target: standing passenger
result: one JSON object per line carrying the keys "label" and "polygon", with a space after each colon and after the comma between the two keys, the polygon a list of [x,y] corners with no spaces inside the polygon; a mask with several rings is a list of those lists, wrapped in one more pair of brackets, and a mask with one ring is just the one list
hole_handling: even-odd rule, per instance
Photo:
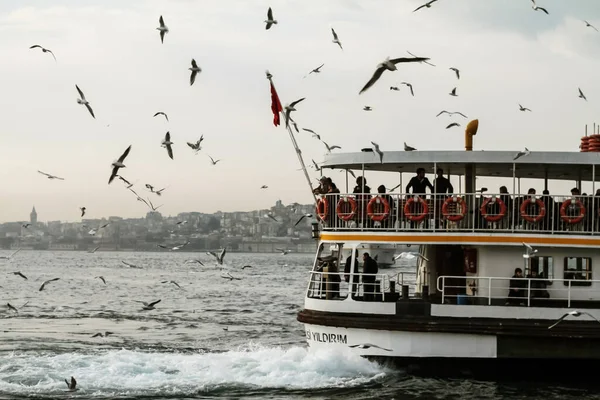
{"label": "standing passenger", "polygon": [[372,258],[370,256],[368,252],[363,253],[363,277],[362,277],[364,297],[365,301],[375,301],[375,289],[376,275],[378,272],[378,266],[376,261]]}

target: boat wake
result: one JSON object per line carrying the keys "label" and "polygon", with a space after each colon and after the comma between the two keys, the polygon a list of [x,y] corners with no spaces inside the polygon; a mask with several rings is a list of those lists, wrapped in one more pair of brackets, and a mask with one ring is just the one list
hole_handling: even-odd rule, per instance
{"label": "boat wake", "polygon": [[303,347],[294,347],[286,349],[251,345],[247,347],[222,353],[164,353],[122,350],[112,350],[90,353],[15,352],[0,354],[0,395],[25,396],[34,396],[38,398],[55,398],[66,391],[65,378],[76,377],[78,384],[78,396],[87,395],[95,398],[114,397],[129,397],[162,398],[201,395],[229,394],[259,395],[274,391],[286,392],[304,389],[317,390],[331,388],[345,389],[369,384],[382,379],[388,374],[387,369],[351,353],[328,351],[312,352]]}

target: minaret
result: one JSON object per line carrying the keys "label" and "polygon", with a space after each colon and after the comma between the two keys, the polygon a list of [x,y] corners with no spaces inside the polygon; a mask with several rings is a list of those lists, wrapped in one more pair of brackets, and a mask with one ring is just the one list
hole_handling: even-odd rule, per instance
{"label": "minaret", "polygon": [[33,206],[32,212],[30,214],[30,222],[33,226],[34,225],[37,223],[37,213],[35,209],[35,206]]}

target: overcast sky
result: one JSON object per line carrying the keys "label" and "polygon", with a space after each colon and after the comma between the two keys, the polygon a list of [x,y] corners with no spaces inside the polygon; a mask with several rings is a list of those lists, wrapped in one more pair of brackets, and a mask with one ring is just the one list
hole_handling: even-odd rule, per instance
{"label": "overcast sky", "polygon": [[[519,150],[525,146],[537,150],[576,151],[586,123],[600,122],[600,33],[584,25],[583,19],[600,28],[599,0],[538,0],[538,5],[548,9],[549,15],[533,10],[528,0],[439,0],[431,8],[412,13],[421,1],[363,0],[226,0],[61,0],[46,1],[2,0],[0,7],[0,96],[2,144],[0,148],[0,221],[26,220],[34,203],[40,220],[79,220],[78,206],[87,206],[89,218],[116,215],[127,217],[142,217],[149,210],[117,181],[107,185],[112,163],[131,143],[132,149],[122,173],[146,197],[145,183],[167,188],[161,198],[151,195],[163,214],[247,210],[270,207],[275,201],[308,203],[312,198],[285,128],[273,126],[266,69],[270,69],[283,104],[305,96],[295,116],[299,125],[317,131],[327,143],[341,145],[344,151],[356,151],[376,140],[383,148],[400,150],[404,141],[422,150],[463,150],[464,128],[445,129],[451,118],[434,116],[442,109],[460,111],[481,121],[474,149]],[[397,72],[386,72],[373,88],[359,96],[358,92],[384,57],[407,56],[406,50],[430,58],[437,68],[422,64],[402,65]],[[305,132],[296,136],[307,162],[323,159],[325,146]],[[170,160],[159,143],[168,129],[171,133],[176,160]],[[84,92],[97,116],[94,120],[77,101],[76,83]],[[392,187],[399,177],[374,175],[369,180],[372,188],[382,183]],[[189,86],[189,65],[193,57],[202,69],[193,86]],[[161,14],[170,30],[162,45],[156,28]],[[263,22],[270,5],[279,24],[266,31]],[[203,149],[197,156],[184,143],[197,140],[204,133]],[[404,86],[398,93],[388,89],[404,80],[414,84],[414,98]],[[334,26],[344,46],[343,51],[331,42],[330,26]],[[53,50],[58,61],[38,50],[28,50],[35,43]],[[37,169],[63,177],[66,181],[50,181],[37,173]],[[332,172],[331,176],[344,190],[344,173]],[[167,112],[171,121],[152,117],[157,110]],[[324,62],[321,75],[303,76]],[[578,86],[587,94],[588,103],[577,97]],[[518,103],[533,109],[532,113],[519,112]],[[207,155],[223,160],[213,167]],[[449,66],[462,70],[458,81]],[[447,95],[456,85],[458,98]],[[361,111],[366,104],[373,108],[372,112]]]}

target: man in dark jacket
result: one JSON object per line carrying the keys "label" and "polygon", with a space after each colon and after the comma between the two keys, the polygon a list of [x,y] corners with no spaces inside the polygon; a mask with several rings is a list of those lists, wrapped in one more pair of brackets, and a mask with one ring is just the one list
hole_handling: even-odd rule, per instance
{"label": "man in dark jacket", "polygon": [[363,286],[364,297],[365,301],[371,301],[375,300],[375,291],[376,287],[375,283],[376,279],[376,275],[378,272],[378,267],[377,263],[374,259],[370,257],[369,253],[365,252],[363,256],[363,274],[362,278]]}
{"label": "man in dark jacket", "polygon": [[509,284],[509,293],[506,305],[525,305],[526,295],[527,281],[523,277],[522,268],[516,268],[513,276]]}
{"label": "man in dark jacket", "polygon": [[358,258],[358,250],[355,250],[354,253],[349,256],[346,261],[345,266],[344,273],[345,273],[344,277],[346,282],[351,283],[350,288],[350,294],[353,299],[357,294],[357,283],[360,277],[357,275],[350,275],[351,271],[351,266],[352,258],[354,255],[354,267],[352,270],[352,274],[357,274],[358,272],[359,261]]}

